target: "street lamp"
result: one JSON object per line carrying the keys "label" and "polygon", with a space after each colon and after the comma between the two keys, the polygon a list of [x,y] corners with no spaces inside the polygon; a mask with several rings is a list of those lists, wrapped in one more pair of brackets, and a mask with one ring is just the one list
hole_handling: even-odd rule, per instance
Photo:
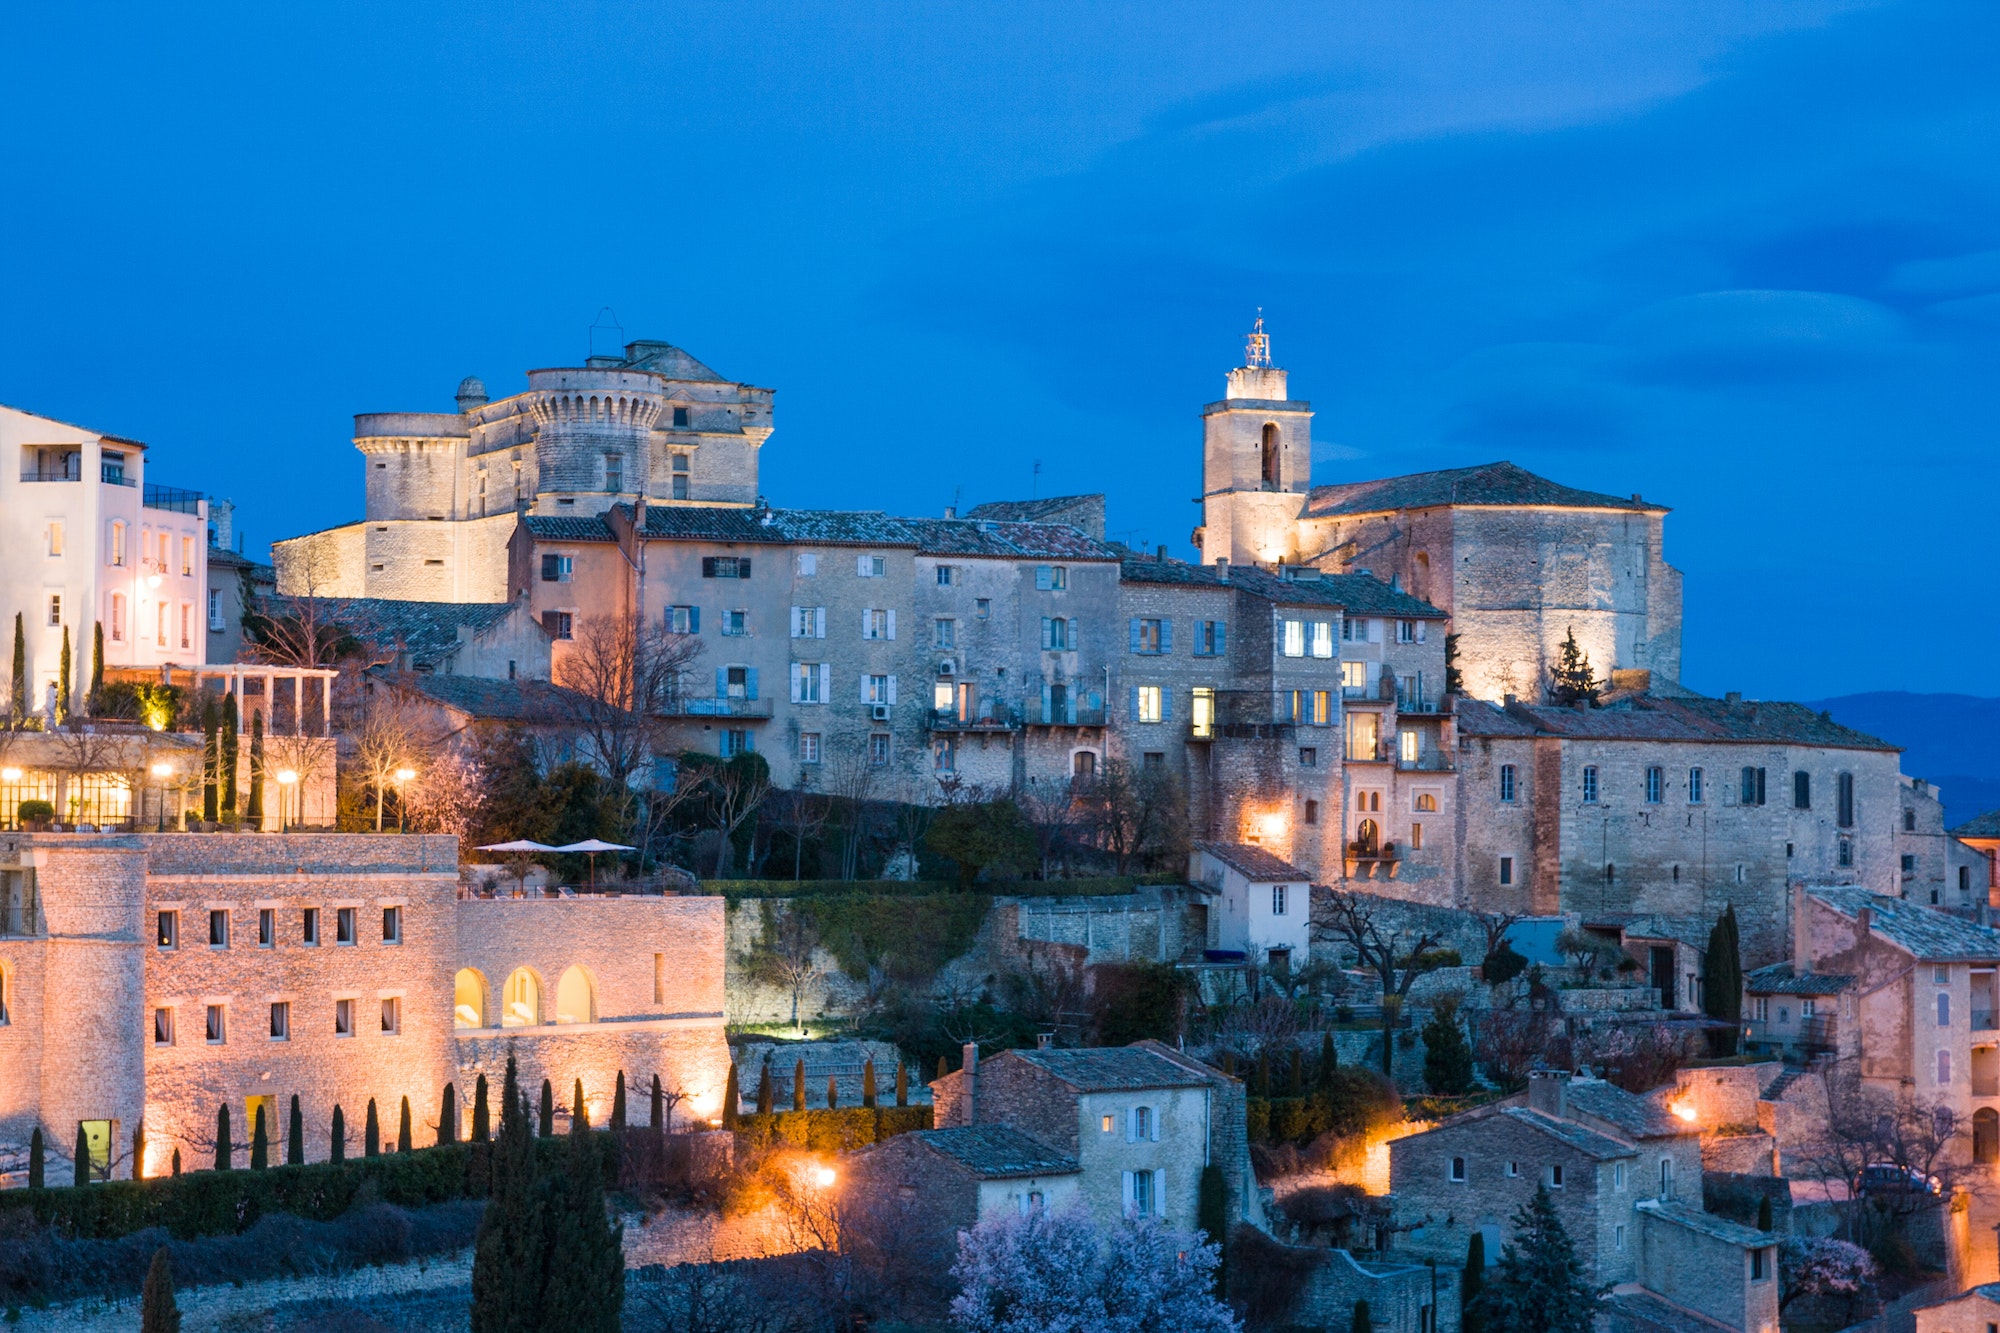
{"label": "street lamp", "polygon": [[165,832],[165,807],[164,794],[165,780],[173,775],[174,769],[170,763],[159,762],[152,765],[150,771],[156,780],[156,786],[159,796],[158,832]]}
{"label": "street lamp", "polygon": [[286,816],[286,801],[287,793],[298,781],[298,773],[294,770],[287,768],[279,771],[275,777],[280,786],[280,811],[281,833],[289,831]]}
{"label": "street lamp", "polygon": [[408,767],[400,767],[393,774],[398,790],[399,833],[406,832],[405,788],[407,783],[414,779],[416,775],[415,771]]}

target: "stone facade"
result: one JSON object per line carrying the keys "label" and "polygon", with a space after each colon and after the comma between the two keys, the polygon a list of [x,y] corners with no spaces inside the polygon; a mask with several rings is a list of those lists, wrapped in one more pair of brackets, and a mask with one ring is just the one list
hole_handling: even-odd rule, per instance
{"label": "stone facade", "polygon": [[1702,1212],[1698,1203],[1691,1205],[1649,1199],[1638,1205],[1639,1281],[1647,1288],[1730,1329],[1777,1333],[1779,1293],[1777,1237]]}

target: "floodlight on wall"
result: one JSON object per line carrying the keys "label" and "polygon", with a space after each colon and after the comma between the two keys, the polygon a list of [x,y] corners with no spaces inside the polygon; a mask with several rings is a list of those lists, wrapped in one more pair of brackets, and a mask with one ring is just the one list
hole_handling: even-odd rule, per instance
{"label": "floodlight on wall", "polygon": [[8,783],[16,783],[20,781],[23,775],[22,769],[16,767],[8,767],[0,770],[0,779]]}

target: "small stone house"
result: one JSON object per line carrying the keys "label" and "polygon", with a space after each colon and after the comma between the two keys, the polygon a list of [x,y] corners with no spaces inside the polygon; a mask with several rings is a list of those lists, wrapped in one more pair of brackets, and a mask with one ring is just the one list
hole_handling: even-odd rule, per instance
{"label": "small stone house", "polygon": [[1802,1061],[1825,1053],[1848,1059],[1857,1053],[1859,999],[1853,975],[1801,971],[1788,961],[1763,967],[1746,975],[1743,1013],[1749,1049],[1767,1051]]}
{"label": "small stone house", "polygon": [[946,1234],[971,1227],[997,1213],[1026,1213],[1040,1206],[1058,1210],[1078,1195],[1080,1171],[1077,1161],[1008,1126],[993,1124],[899,1134],[858,1154],[851,1168],[856,1177],[883,1191],[894,1189],[904,1201],[918,1207]]}
{"label": "small stone house", "polygon": [[1615,1294],[1612,1305],[1622,1313],[1647,1319],[1640,1327],[1660,1327],[1660,1304],[1668,1305],[1684,1317],[1667,1327],[1686,1326],[1685,1313],[1691,1311],[1725,1328],[1753,1333],[1777,1333],[1779,1325],[1778,1237],[1674,1201],[1652,1199],[1637,1203],[1640,1291]]}
{"label": "small stone house", "polygon": [[2000,1281],[1973,1287],[1954,1297],[1914,1309],[1915,1333],[1996,1333],[2000,1328]]}
{"label": "small stone house", "polygon": [[1209,935],[1216,949],[1241,952],[1252,966],[1269,966],[1280,972],[1307,964],[1310,945],[1310,876],[1303,870],[1263,849],[1245,844],[1203,842],[1190,851],[1190,881],[1211,889]]}

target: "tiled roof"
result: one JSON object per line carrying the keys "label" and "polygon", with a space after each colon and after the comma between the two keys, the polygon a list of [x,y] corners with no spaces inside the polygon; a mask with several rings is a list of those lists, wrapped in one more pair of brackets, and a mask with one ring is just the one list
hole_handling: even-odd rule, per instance
{"label": "tiled roof", "polygon": [[980,504],[967,511],[964,517],[971,520],[993,520],[1007,522],[1038,522],[1054,514],[1063,513],[1092,501],[1103,502],[1102,494],[1083,494],[1024,501],[992,501]]}
{"label": "tiled roof", "polygon": [[1755,994],[1786,994],[1812,996],[1833,995],[1850,988],[1856,978],[1847,975],[1808,973],[1795,974],[1791,962],[1779,962],[1754,970],[1744,977],[1746,991]]}
{"label": "tiled roof", "polygon": [[1616,1290],[1602,1299],[1597,1308],[1598,1320],[1596,1327],[1608,1333],[1734,1333],[1736,1326],[1719,1322],[1674,1304],[1647,1289],[1635,1287],[1627,1290]]}
{"label": "tiled roof", "polygon": [[1575,489],[1532,474],[1510,462],[1502,461],[1483,465],[1313,488],[1308,498],[1306,517],[1319,517],[1450,506],[1494,507],[1501,506],[1547,506],[1665,513],[1667,508],[1638,500]]}
{"label": "tiled roof", "polygon": [[1596,1159],[1610,1159],[1635,1155],[1634,1146],[1571,1121],[1555,1118],[1524,1106],[1508,1106],[1501,1109],[1500,1114],[1544,1133]]}
{"label": "tiled roof", "polygon": [[1253,882],[1310,881],[1311,876],[1299,868],[1259,847],[1239,843],[1196,842],[1196,848],[1212,856],[1241,873]]}
{"label": "tiled roof", "polygon": [[[646,511],[644,535],[649,538],[713,541],[724,543],[783,543],[791,539],[772,522],[770,513],[761,514],[749,508],[717,506],[649,505]],[[631,518],[631,506],[621,505],[619,509],[628,522]]]}
{"label": "tiled roof", "polygon": [[[475,636],[505,621],[517,609],[513,603],[467,603],[412,601],[372,598],[319,598],[315,615],[383,649],[401,649],[412,668],[433,666],[458,644],[461,628]],[[284,616],[296,605],[295,599],[280,594],[255,598],[255,608],[265,616]]]}
{"label": "tiled roof", "polygon": [[1370,575],[1320,573],[1315,577],[1285,579],[1255,566],[1233,566],[1225,581],[1215,566],[1190,564],[1182,561],[1133,557],[1121,563],[1121,579],[1126,582],[1180,585],[1243,591],[1281,604],[1318,605],[1364,614],[1413,619],[1443,619],[1447,613]]}
{"label": "tiled roof", "polygon": [[1077,1161],[1025,1134],[1005,1126],[994,1124],[914,1132],[911,1137],[984,1178],[1000,1179],[1026,1176],[1075,1173],[1081,1170]]}
{"label": "tiled roof", "polygon": [[615,539],[607,521],[601,515],[575,516],[527,515],[521,521],[533,537],[543,540],[578,542],[609,542]]}
{"label": "tiled roof", "polygon": [[2000,837],[2000,809],[1981,814],[1950,831],[1952,836],[1960,838],[1993,838]]}
{"label": "tiled roof", "polygon": [[1106,561],[1117,559],[1117,550],[1066,523],[1018,522],[966,519],[905,519],[900,521],[915,537],[920,551],[929,554]]}
{"label": "tiled roof", "polygon": [[506,721],[527,722],[556,721],[576,716],[570,702],[580,699],[573,692],[547,682],[526,680],[503,680],[453,675],[409,675],[396,678],[397,685],[481,721]]}
{"label": "tiled roof", "polygon": [[1747,1248],[1769,1246],[1777,1243],[1777,1236],[1680,1203],[1655,1198],[1640,1201],[1635,1208],[1650,1212],[1666,1220],[1731,1244]]}
{"label": "tiled roof", "polygon": [[1605,1122],[1636,1138],[1672,1136],[1694,1132],[1693,1128],[1647,1100],[1600,1079],[1573,1078],[1567,1082],[1564,1094],[1566,1107]]}
{"label": "tiled roof", "polygon": [[1109,561],[1118,558],[1114,549],[1067,524],[987,521],[967,519],[905,519],[874,511],[828,511],[801,509],[754,510],[740,507],[672,505],[647,507],[645,532],[647,537],[722,542],[915,548],[924,553],[1015,559],[1039,558],[1075,561]]}
{"label": "tiled roof", "polygon": [[654,341],[637,341],[627,346],[627,353],[637,353],[619,359],[622,367],[652,371],[673,380],[726,382],[722,377],[683,349],[667,343]]}
{"label": "tiled roof", "polygon": [[1000,1053],[994,1060],[1019,1059],[1039,1067],[1065,1083],[1084,1092],[1203,1086],[1210,1081],[1152,1052],[1134,1047],[1018,1050]]}
{"label": "tiled roof", "polygon": [[1857,886],[1808,888],[1805,892],[1852,920],[1865,908],[1871,910],[1871,934],[1879,935],[1923,961],[1986,961],[2000,959],[2000,932],[1902,899],[1878,895]]}
{"label": "tiled roof", "polygon": [[878,511],[832,511],[785,509],[772,511],[773,528],[784,535],[783,539],[803,544],[881,546],[918,546],[918,539],[905,522]]}
{"label": "tiled roof", "polygon": [[236,551],[210,546],[207,553],[207,562],[210,568],[249,569],[259,581],[270,582],[275,579],[275,567],[255,561]]}
{"label": "tiled roof", "polygon": [[1715,699],[1636,696],[1598,708],[1579,709],[1554,705],[1513,704],[1504,708],[1478,700],[1461,700],[1457,711],[1461,735],[1497,737],[1546,736],[1590,740],[1643,740],[1663,742],[1726,742],[1806,745],[1819,747],[1894,751],[1900,747],[1833,722],[1829,716],[1794,703],[1763,701],[1730,702]]}
{"label": "tiled roof", "polygon": [[1615,929],[1630,939],[1668,939],[1684,943],[1705,952],[1713,923],[1694,918],[1677,918],[1651,914],[1594,913],[1582,923],[1586,928]]}

